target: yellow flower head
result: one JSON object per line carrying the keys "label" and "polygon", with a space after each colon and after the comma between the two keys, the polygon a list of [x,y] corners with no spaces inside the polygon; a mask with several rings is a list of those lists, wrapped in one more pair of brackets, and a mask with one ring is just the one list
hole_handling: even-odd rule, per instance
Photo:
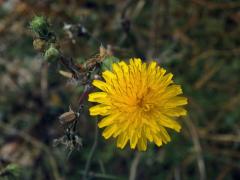
{"label": "yellow flower head", "polygon": [[156,62],[151,62],[148,66],[146,63],[142,63],[141,59],[134,59],[130,59],[130,63],[127,64],[123,61],[112,64],[112,71],[107,70],[102,73],[105,82],[98,80],[94,80],[92,84],[103,91],[89,94],[89,101],[99,103],[99,104],[90,108],[90,115],[95,116],[100,115],[105,117],[97,124],[101,128],[105,127],[102,135],[107,139],[112,136],[117,139],[117,147],[124,148],[129,140],[130,142],[130,147],[134,150],[137,146],[140,151],[145,151],[147,148],[147,141],[153,142],[158,146],[159,146],[170,141],[170,137],[165,127],[173,129],[178,132],[180,131],[181,127],[179,123],[175,121],[175,117],[186,115],[186,110],[181,106],[187,104],[187,98],[178,95],[182,94],[182,90],[180,86],[172,83],[173,74],[169,73],[166,74],[166,70],[158,66]]}

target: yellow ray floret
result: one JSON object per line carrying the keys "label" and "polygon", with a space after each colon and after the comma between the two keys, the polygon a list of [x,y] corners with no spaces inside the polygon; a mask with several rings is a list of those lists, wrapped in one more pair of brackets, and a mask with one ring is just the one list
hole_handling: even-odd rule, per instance
{"label": "yellow ray floret", "polygon": [[98,80],[94,80],[92,84],[102,91],[98,92],[89,93],[89,101],[99,103],[99,104],[90,108],[90,115],[94,116],[98,115],[105,116],[98,123],[99,128],[105,128],[102,135],[107,139],[111,137],[117,138],[117,147],[124,148],[129,141],[131,149],[139,148],[137,149],[144,152],[147,148],[147,141],[153,142],[158,146],[168,143],[171,139],[166,129],[167,127],[179,132],[182,126],[176,121],[176,117],[187,115],[187,111],[182,106],[187,104],[187,98],[180,96],[182,94],[182,90],[180,86],[173,83],[172,79],[173,75],[170,73],[166,73],[166,70],[158,66],[156,62],[152,62],[148,65],[139,59],[133,58],[128,64],[123,61],[112,64],[112,71],[104,71],[102,74],[104,81]]}

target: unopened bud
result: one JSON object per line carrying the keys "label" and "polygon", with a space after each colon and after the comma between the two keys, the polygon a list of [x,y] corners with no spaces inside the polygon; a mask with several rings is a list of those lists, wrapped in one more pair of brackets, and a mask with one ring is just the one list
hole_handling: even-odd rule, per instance
{"label": "unopened bud", "polygon": [[48,35],[49,32],[48,31],[49,25],[45,17],[41,16],[35,16],[30,23],[30,28],[36,33],[40,36],[44,36]]}
{"label": "unopened bud", "polygon": [[54,47],[55,46],[51,44],[50,46],[46,51],[44,55],[45,60],[53,61],[59,58],[60,55],[59,50]]}

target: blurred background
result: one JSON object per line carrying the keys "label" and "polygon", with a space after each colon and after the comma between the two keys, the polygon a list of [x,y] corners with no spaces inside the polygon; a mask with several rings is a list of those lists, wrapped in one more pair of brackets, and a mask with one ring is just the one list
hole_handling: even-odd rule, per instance
{"label": "blurred background", "polygon": [[[146,60],[157,60],[161,66],[174,73],[174,81],[182,85],[185,96],[189,98],[188,111],[188,116],[179,120],[183,127],[180,134],[169,130],[172,139],[170,143],[159,148],[151,144],[145,153],[138,153],[126,148],[122,150],[117,149],[114,140],[106,141],[99,134],[97,148],[93,155],[89,172],[89,179],[108,179],[179,180],[198,179],[235,180],[240,179],[240,38],[240,0],[234,0],[103,0],[59,0],[55,1],[49,0],[36,1],[32,0],[0,0],[0,179],[34,179],[38,180],[47,179],[59,180],[68,179],[82,179],[91,147],[94,141],[95,121],[88,116],[87,106],[78,126],[78,131],[83,143],[81,149],[71,151],[63,146],[53,146],[54,139],[64,135],[64,127],[59,123],[58,116],[69,109],[69,104],[75,107],[82,90],[77,84],[58,74],[59,66],[47,66],[41,53],[35,51],[32,44],[34,35],[30,30],[29,25],[30,20],[36,15],[42,15],[46,17],[54,30],[58,33],[59,45],[65,55],[73,58],[77,61],[81,61],[96,54],[101,44],[110,49],[116,57],[126,60],[131,57],[140,57]],[[75,33],[71,33],[68,28],[76,25],[80,28]]]}

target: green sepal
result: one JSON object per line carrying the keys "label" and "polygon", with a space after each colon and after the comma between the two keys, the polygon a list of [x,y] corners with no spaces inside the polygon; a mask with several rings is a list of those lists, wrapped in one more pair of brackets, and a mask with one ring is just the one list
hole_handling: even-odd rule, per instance
{"label": "green sepal", "polygon": [[108,70],[112,70],[112,64],[115,63],[119,62],[119,59],[117,57],[113,56],[108,56],[105,58],[104,59],[101,64],[101,70],[103,71]]}

